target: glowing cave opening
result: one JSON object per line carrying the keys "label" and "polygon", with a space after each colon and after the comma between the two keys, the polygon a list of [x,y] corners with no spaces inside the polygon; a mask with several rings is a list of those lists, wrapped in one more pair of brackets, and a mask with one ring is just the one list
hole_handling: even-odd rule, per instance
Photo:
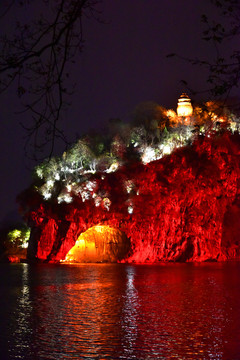
{"label": "glowing cave opening", "polygon": [[97,225],[90,228],[86,231],[80,235],[75,244],[66,255],[64,262],[73,263],[88,263],[111,262],[109,263],[117,262],[123,260],[126,256],[130,249],[130,241],[124,233],[118,229],[107,225]]}

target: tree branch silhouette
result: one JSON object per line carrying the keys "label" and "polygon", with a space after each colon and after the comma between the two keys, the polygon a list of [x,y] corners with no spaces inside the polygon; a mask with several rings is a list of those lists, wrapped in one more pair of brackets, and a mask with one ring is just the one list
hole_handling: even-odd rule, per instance
{"label": "tree branch silhouette", "polygon": [[[101,0],[61,0],[54,2],[47,0],[40,1],[44,7],[44,16],[40,14],[37,20],[24,24],[17,23],[16,30],[12,38],[5,35],[0,38],[0,92],[5,92],[13,83],[17,88],[17,93],[24,107],[23,112],[31,113],[31,121],[27,121],[21,124],[27,133],[25,151],[36,159],[48,148],[48,157],[52,156],[57,138],[67,143],[64,133],[59,127],[59,122],[62,112],[69,104],[69,97],[73,94],[74,86],[70,80],[70,69],[78,52],[82,51],[84,43],[82,22],[83,18],[93,18],[99,20],[100,12],[97,7]],[[14,1],[10,1],[4,15],[17,5]],[[18,5],[29,7],[30,5],[28,0],[19,0]]]}
{"label": "tree branch silhouette", "polygon": [[[232,50],[229,56],[222,55],[226,41],[238,39],[240,32],[240,5],[239,0],[209,0],[218,10],[220,14],[216,14],[217,21],[204,14],[201,17],[201,21],[204,25],[205,28],[202,33],[202,39],[212,45],[215,50],[215,57],[210,61],[205,58],[188,58],[174,53],[166,55],[168,57],[172,57],[174,56],[185,61],[186,61],[195,66],[196,65],[207,70],[208,75],[206,80],[207,88],[201,91],[195,89],[185,80],[181,81],[186,87],[191,94],[195,95],[202,92],[210,95],[216,98],[221,98],[225,102],[229,97],[233,89],[239,86],[240,74],[240,52],[239,48]],[[237,104],[238,108],[240,104]]]}

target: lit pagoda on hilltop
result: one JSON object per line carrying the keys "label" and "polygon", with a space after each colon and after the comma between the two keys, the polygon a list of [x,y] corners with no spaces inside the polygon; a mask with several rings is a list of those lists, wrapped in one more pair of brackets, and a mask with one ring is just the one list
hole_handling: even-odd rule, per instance
{"label": "lit pagoda on hilltop", "polygon": [[186,117],[191,116],[193,112],[193,108],[191,102],[191,100],[186,93],[183,93],[178,100],[177,113],[178,116],[181,117]]}

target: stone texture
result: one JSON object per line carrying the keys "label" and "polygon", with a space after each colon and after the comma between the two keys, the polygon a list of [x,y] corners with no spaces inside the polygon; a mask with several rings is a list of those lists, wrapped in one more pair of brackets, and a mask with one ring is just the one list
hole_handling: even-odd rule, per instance
{"label": "stone texture", "polygon": [[125,235],[119,230],[115,228],[108,226],[101,226],[97,225],[89,229],[80,235],[74,246],[71,248],[66,257],[66,262],[79,262],[83,263],[100,262],[116,262],[123,259],[127,254],[130,248],[130,242]]}

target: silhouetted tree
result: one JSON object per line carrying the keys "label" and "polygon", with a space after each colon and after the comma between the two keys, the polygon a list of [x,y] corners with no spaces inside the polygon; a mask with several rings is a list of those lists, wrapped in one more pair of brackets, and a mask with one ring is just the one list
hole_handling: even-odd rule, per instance
{"label": "silhouetted tree", "polygon": [[98,6],[101,0],[58,0],[54,1],[48,0],[8,0],[4,11],[0,18],[10,16],[10,10],[16,11],[17,6],[22,7],[28,14],[37,8],[42,12],[32,21],[17,22],[14,34],[10,37],[4,34],[0,38],[0,92],[6,91],[12,84],[16,86],[18,95],[24,106],[24,110],[32,114],[32,121],[22,124],[27,133],[27,139],[26,148],[29,154],[29,146],[33,147],[33,154],[38,157],[40,152],[47,147],[49,152],[49,158],[52,155],[57,137],[66,141],[64,134],[59,127],[59,121],[62,110],[68,105],[69,97],[73,90],[73,85],[69,79],[71,68],[77,53],[83,49],[83,18],[94,18],[99,20],[99,13]]}
{"label": "silhouetted tree", "polygon": [[[201,17],[201,22],[203,23],[204,27],[202,34],[202,39],[207,42],[210,43],[215,50],[215,55],[211,62],[208,58],[188,58],[184,57],[179,54],[169,54],[168,57],[175,56],[189,62],[190,64],[199,66],[208,70],[208,73],[206,81],[208,86],[203,91],[218,99],[220,98],[226,101],[234,88],[239,86],[240,74],[240,51],[239,47],[240,23],[240,4],[239,0],[209,0],[215,7],[214,18],[204,13]],[[201,92],[197,89],[194,89],[186,80],[182,80],[182,82],[187,88],[190,93],[195,94]],[[226,46],[229,41],[236,41],[230,53],[226,54]],[[239,101],[237,106],[240,107]],[[234,47],[238,45],[238,49]]]}

